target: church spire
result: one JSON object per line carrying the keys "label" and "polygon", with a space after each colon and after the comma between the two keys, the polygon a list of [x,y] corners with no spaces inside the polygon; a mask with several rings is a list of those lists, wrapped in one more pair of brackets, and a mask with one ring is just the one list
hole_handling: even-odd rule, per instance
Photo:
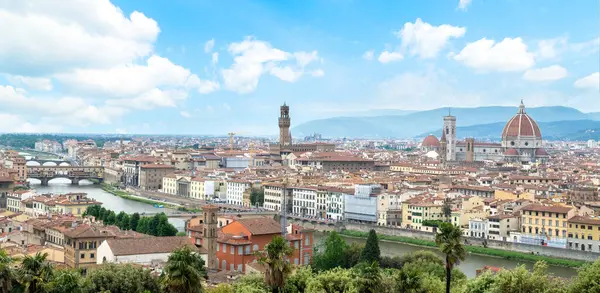
{"label": "church spire", "polygon": [[523,99],[521,99],[521,102],[519,106],[519,110],[518,110],[517,114],[525,114],[525,106],[523,102]]}

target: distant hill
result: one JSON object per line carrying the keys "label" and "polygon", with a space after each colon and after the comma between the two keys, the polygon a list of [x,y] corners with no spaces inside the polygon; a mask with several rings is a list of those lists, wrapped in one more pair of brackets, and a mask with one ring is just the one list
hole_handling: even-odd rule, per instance
{"label": "distant hill", "polygon": [[600,121],[600,112],[594,112],[590,113],[587,113],[587,114],[590,119]]}
{"label": "distant hill", "polygon": [[[313,133],[319,133],[326,137],[380,138],[387,137],[405,138],[418,136],[428,132],[432,133],[441,128],[444,116],[448,114],[448,108],[441,108],[432,110],[422,111],[400,115],[386,115],[367,117],[339,117],[309,121],[296,126],[291,131],[296,136],[303,136]],[[467,126],[497,123],[505,124],[517,111],[517,107],[490,106],[492,107],[464,108],[451,108],[451,114],[457,117],[457,126]],[[590,116],[573,108],[558,106],[547,107],[527,108],[528,114],[538,122],[589,120]]]}
{"label": "distant hill", "polygon": [[[585,140],[592,139],[596,140],[600,139],[600,121],[586,120],[573,120],[569,121],[539,122],[538,124],[544,140]],[[502,131],[505,125],[502,121],[497,123],[485,124],[461,127],[457,127],[457,138],[462,139],[468,137],[474,137],[479,139],[494,140],[500,140]],[[437,137],[442,130],[440,128],[433,132]],[[419,138],[427,136],[430,133],[422,133]]]}

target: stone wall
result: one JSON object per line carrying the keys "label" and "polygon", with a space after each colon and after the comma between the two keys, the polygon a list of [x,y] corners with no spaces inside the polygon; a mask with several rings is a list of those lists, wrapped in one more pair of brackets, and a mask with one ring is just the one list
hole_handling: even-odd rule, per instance
{"label": "stone wall", "polygon": [[[587,261],[594,261],[600,257],[600,253],[559,248],[545,246],[533,245],[521,243],[507,242],[491,240],[487,240],[487,247],[505,250],[536,254],[546,256],[560,258],[564,258]],[[421,231],[386,227],[363,224],[339,224],[334,226],[330,225],[317,224],[298,221],[296,223],[305,227],[314,229],[320,231],[332,231],[351,230],[365,232],[374,229],[378,234],[396,236],[408,237],[418,239],[435,241],[435,233]],[[465,237],[468,244],[474,246],[483,246],[483,241],[479,238]]]}

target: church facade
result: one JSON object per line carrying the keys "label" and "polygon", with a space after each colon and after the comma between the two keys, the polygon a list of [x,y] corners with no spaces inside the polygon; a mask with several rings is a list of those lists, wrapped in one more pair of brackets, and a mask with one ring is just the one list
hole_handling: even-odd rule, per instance
{"label": "church facade", "polygon": [[501,135],[502,139],[500,143],[477,142],[474,138],[468,138],[463,141],[456,141],[456,117],[449,115],[444,117],[444,126],[442,136],[439,141],[436,136],[431,135],[427,136],[423,141],[421,145],[421,149],[428,152],[435,151],[439,154],[440,161],[444,164],[449,162],[498,161],[519,162],[523,163],[536,162],[544,162],[548,159],[549,155],[543,147],[543,142],[541,132],[537,124],[526,112],[523,102],[522,100],[517,112],[506,124]]}

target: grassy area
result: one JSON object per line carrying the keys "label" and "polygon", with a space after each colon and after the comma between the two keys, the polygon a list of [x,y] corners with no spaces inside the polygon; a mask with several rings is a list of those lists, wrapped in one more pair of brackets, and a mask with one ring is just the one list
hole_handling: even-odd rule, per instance
{"label": "grassy area", "polygon": [[[477,254],[486,255],[514,260],[533,262],[542,260],[552,265],[576,268],[588,263],[584,261],[559,258],[550,257],[520,252],[476,246],[465,245],[465,249],[470,253]],[[400,236],[380,235],[379,233],[379,239],[410,244],[427,247],[437,247],[434,241],[424,240]],[[367,238],[368,234],[367,232],[363,232],[351,230],[343,230],[341,234],[353,237]]]}
{"label": "grassy area", "polygon": [[201,212],[201,209],[192,209],[181,206],[174,205],[168,204],[164,202],[152,200],[131,195],[124,191],[119,190],[114,186],[109,184],[103,183],[101,185],[103,190],[107,192],[125,199],[144,203],[152,205],[156,204],[161,205],[167,208],[175,209],[179,211],[195,213],[193,212]]}

